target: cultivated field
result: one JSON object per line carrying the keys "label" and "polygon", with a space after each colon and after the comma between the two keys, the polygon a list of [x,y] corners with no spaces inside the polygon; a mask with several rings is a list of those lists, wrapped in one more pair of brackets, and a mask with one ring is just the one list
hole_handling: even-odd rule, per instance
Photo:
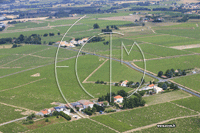
{"label": "cultivated field", "polygon": [[200,129],[197,127],[199,127],[200,117],[198,116],[199,117],[194,117],[179,119],[170,121],[166,123],[163,124],[174,124],[177,126],[174,128],[158,128],[155,126],[154,126],[150,128],[137,131],[133,132],[136,133],[147,133],[145,132],[152,133],[150,132],[158,133],[173,132],[177,132],[186,133],[191,132],[196,133],[200,132]]}
{"label": "cultivated field", "polygon": [[188,77],[183,77],[176,79],[172,80],[174,81],[185,86],[194,90],[200,92],[200,87],[199,89],[200,84],[199,80],[200,82],[200,74],[195,74],[197,75],[186,76]]}
{"label": "cultivated field", "polygon": [[[172,102],[183,106],[194,110],[199,112],[200,111],[200,107],[199,107],[198,103],[200,103],[200,99],[197,97],[193,96],[193,97],[186,98],[174,101]],[[193,103],[195,104],[190,104]]]}
{"label": "cultivated field", "polygon": [[[22,44],[22,46],[17,48],[10,48],[13,44],[0,45],[0,117],[0,124],[9,121],[26,116],[30,113],[39,111],[45,108],[54,107],[53,102],[66,103],[58,89],[54,74],[57,74],[59,83],[63,94],[69,102],[75,102],[82,99],[92,100],[110,92],[109,80],[110,60],[108,60],[103,64],[106,58],[95,56],[96,53],[109,57],[110,51],[110,35],[101,35],[106,40],[102,41],[87,43],[81,51],[94,53],[94,55],[82,55],[82,52],[77,60],[77,76],[75,66],[77,51],[82,47],[70,48],[71,49],[60,48],[58,56],[58,62],[57,66],[70,66],[57,68],[57,73],[55,73],[55,57],[57,49],[55,45],[49,46],[48,43],[60,41],[67,30],[79,17],[72,18],[35,20],[29,22],[10,25],[8,29],[0,33],[0,38],[11,37],[17,37],[21,34],[28,36],[32,34],[40,34],[42,45],[34,45]],[[101,29],[105,29],[108,26],[115,25],[120,29],[112,31],[117,32],[124,33],[124,36],[112,34],[112,52],[113,58],[121,59],[121,43],[123,42],[129,52],[134,41],[138,43],[144,54],[147,64],[147,70],[156,74],[160,71],[164,72],[168,69],[177,69],[200,68],[199,62],[200,56],[200,48],[196,48],[200,44],[199,33],[199,21],[191,21],[184,23],[169,22],[159,23],[145,23],[145,26],[133,26],[133,21],[141,16],[129,15],[135,11],[128,11],[128,9],[121,9],[116,13],[90,14],[71,29],[63,40],[68,42],[73,38],[79,38],[90,37],[101,33]],[[16,122],[0,126],[0,132],[29,132],[41,133],[46,132],[108,132],[122,132],[127,131],[132,132],[136,131],[141,132],[199,132],[199,117],[195,117],[200,110],[198,103],[200,102],[198,97],[195,97],[181,90],[171,92],[143,97],[146,102],[145,106],[113,113],[90,117],[92,119],[84,119],[67,122],[63,119],[51,118],[49,123],[44,122],[44,119],[37,121],[33,124],[24,126],[21,122]],[[124,80],[140,82],[143,74],[127,66],[116,61],[112,61],[112,81],[117,82]],[[173,81],[200,92],[199,88],[200,74],[174,78]],[[134,46],[129,56],[123,49],[123,60],[128,62],[133,63],[142,68],[144,64],[142,54],[138,48]],[[168,15],[183,15],[180,12],[140,11],[142,13],[152,14],[158,15],[160,12]],[[155,125],[160,123],[175,123],[177,128],[157,128]],[[112,92],[116,92],[120,90],[131,91],[133,88],[112,86]],[[149,81],[154,81],[155,79],[145,75],[145,85],[149,84]],[[86,91],[95,97],[88,96],[80,86],[77,79],[79,79]],[[107,82],[107,84],[94,84],[98,80]],[[43,37],[45,33],[54,33],[54,36]],[[94,23],[98,23],[100,29],[93,29]],[[109,44],[105,44],[108,40]],[[32,76],[39,74],[39,76]]]}
{"label": "cultivated field", "polygon": [[115,132],[110,129],[99,124],[95,123],[92,121],[88,119],[83,119],[81,120],[70,122],[59,123],[47,126],[43,128],[37,129],[30,132],[35,133],[51,132],[55,132],[60,133],[64,132],[68,133],[77,132],[84,132],[82,133],[95,132],[97,133],[108,132],[110,133]]}
{"label": "cultivated field", "polygon": [[121,132],[148,125],[166,120],[173,118],[182,116],[193,115],[197,114],[197,113],[177,106],[170,103],[162,103],[164,104],[159,104],[135,109],[112,114],[108,115],[105,115],[94,117],[91,118],[93,119],[100,122],[117,130]]}

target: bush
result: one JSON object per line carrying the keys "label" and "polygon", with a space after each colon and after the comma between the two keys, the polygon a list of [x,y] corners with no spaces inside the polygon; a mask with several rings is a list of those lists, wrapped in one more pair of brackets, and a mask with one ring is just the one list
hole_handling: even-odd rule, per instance
{"label": "bush", "polygon": [[49,119],[46,119],[45,122],[49,122]]}
{"label": "bush", "polygon": [[63,111],[59,112],[59,115],[63,117],[67,120],[69,120],[67,121],[71,120],[71,117],[63,112],[61,112]]}

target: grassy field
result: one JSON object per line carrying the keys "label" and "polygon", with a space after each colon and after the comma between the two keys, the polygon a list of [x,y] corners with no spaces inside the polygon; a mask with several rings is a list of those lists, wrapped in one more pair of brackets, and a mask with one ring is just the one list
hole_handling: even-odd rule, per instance
{"label": "grassy field", "polygon": [[[44,108],[53,107],[50,103],[55,102],[63,102],[65,103],[62,97],[59,92],[58,88],[56,84],[55,79],[54,65],[50,65],[43,67],[39,68],[25,72],[14,75],[1,79],[2,85],[1,90],[10,89],[5,91],[1,92],[0,97],[0,101],[14,105],[24,107],[38,111]],[[58,72],[58,77],[63,94],[64,94],[69,102],[74,102],[81,99],[91,99],[82,89],[79,85],[76,77],[74,67],[75,59],[71,59],[57,64],[63,66],[68,64],[69,68],[57,68]],[[79,77],[81,82],[95,69],[103,62],[98,60],[100,59],[97,57],[87,55],[85,56],[79,57],[78,62],[78,71]],[[87,91],[96,97],[104,95],[109,91],[109,86],[107,85],[87,84],[83,84]],[[124,88],[121,87],[113,87],[113,92],[117,92],[119,90]],[[36,73],[40,73],[40,77],[29,77]],[[25,85],[20,87],[13,89],[11,89],[15,87],[21,85]],[[130,91],[131,89],[127,87],[126,91]],[[29,83],[36,80],[37,82]],[[27,83],[31,84],[26,85]],[[9,98],[14,97],[11,99]],[[10,82],[5,82],[8,81]]]}
{"label": "grassy field", "polygon": [[11,124],[7,124],[3,126],[0,126],[0,131],[4,133],[15,133],[24,132],[28,130],[29,129],[25,127],[20,124],[16,123],[9,123]]}
{"label": "grassy field", "polygon": [[186,49],[186,50],[191,52],[200,53],[200,48],[193,48],[189,49]]}
{"label": "grassy field", "polygon": [[196,39],[187,38],[178,36],[167,35],[163,35],[163,36],[145,37],[146,38],[136,38],[137,41],[142,41],[144,42],[156,44],[164,46],[176,46],[183,45],[196,44],[200,43],[200,40]]}
{"label": "grassy field", "polygon": [[20,29],[31,28],[44,27],[45,27],[49,24],[44,22],[39,23],[31,22],[26,22],[24,23],[20,23],[12,25],[13,26],[15,27],[9,27],[8,30],[13,30]]}
{"label": "grassy field", "polygon": [[[154,60],[146,61],[146,66],[147,70],[148,70],[156,74],[160,71],[163,71],[165,73],[166,70],[168,69],[172,69],[172,68],[176,70],[176,69],[180,69],[184,70],[182,69],[197,68],[195,67],[199,68],[200,66],[198,61],[200,57],[199,55],[191,55],[187,56],[183,56],[176,58],[162,59],[158,60]],[[137,65],[142,68],[143,68],[143,62],[133,62]]]}
{"label": "grassy field", "polygon": [[151,132],[156,133],[161,133],[172,132],[187,133],[189,132],[196,133],[200,132],[199,125],[200,127],[200,117],[190,117],[192,118],[187,118],[175,120],[165,123],[166,124],[175,124],[176,126],[176,128],[161,128],[153,127],[134,132],[135,133],[153,133]]}
{"label": "grassy field", "polygon": [[[173,118],[188,115],[192,115],[197,113],[190,111],[190,110],[179,107],[170,103],[162,103],[164,104],[159,104],[145,107],[131,110],[122,112],[116,113],[109,115],[105,115],[94,117],[91,118],[95,120],[96,120],[117,130],[121,132],[124,131],[148,125],[169,119]],[[119,126],[122,122],[123,126]]]}
{"label": "grassy field", "polygon": [[[182,55],[191,53],[192,52],[183,51],[170,48],[158,46],[150,44],[140,44],[139,46],[144,54],[145,58],[146,59],[157,58],[171,56]],[[128,55],[124,49],[123,52],[123,59],[129,61],[135,60],[139,60],[143,59],[142,55],[140,51],[137,47],[138,46],[134,46],[133,49],[133,51]],[[116,58],[120,59],[121,57],[121,50],[113,50],[113,52],[112,53],[114,58]],[[102,52],[98,52],[98,54],[106,55],[109,56],[109,51],[106,51]],[[127,48],[128,52],[130,49],[130,44]]]}
{"label": "grassy field", "polygon": [[180,91],[175,91],[167,93],[152,95],[154,96],[143,97],[143,98],[146,102],[147,105],[151,105],[155,104],[162,103],[178,99],[181,99],[186,97],[190,95],[184,92],[179,90]]}
{"label": "grassy field", "polygon": [[[24,115],[20,114],[22,112],[26,110],[15,111],[17,110],[14,110],[18,108],[11,107],[4,105],[0,104],[0,112],[1,116],[0,123],[8,122],[8,121],[23,117],[26,117]],[[11,99],[13,98],[11,97],[10,97]]]}
{"label": "grassy field", "polygon": [[200,87],[199,89],[200,84],[199,79],[200,81],[200,74],[195,74],[197,75],[193,75],[185,77],[178,78],[173,80],[174,81],[185,86],[190,88],[196,91],[200,92]]}
{"label": "grassy field", "polygon": [[[142,77],[143,77],[143,74],[134,70],[130,68],[125,65],[122,65],[120,62],[112,61],[112,81],[114,82],[118,82],[122,80],[125,81],[123,80],[134,81],[136,84],[136,82],[140,82]],[[109,80],[110,74],[109,76],[110,68],[109,70],[110,66],[110,61],[107,61],[104,65],[93,74],[88,80],[89,81],[95,81],[99,80],[101,81],[105,81],[109,82]],[[145,76],[145,81],[148,82],[153,80],[154,79],[147,76]]]}
{"label": "grassy field", "polygon": [[40,128],[41,129],[37,129],[30,132],[35,133],[52,132],[63,133],[63,132],[67,133],[78,132],[76,133],[80,132],[85,133],[92,132],[90,133],[94,132],[98,133],[107,132],[111,133],[115,131],[110,130],[110,129],[99,124],[95,123],[92,121],[88,119],[83,119],[79,120],[70,122],[60,123],[55,124]]}
{"label": "grassy field", "polygon": [[[192,97],[187,98],[174,101],[172,102],[180,105],[181,105],[194,110],[200,112],[200,108],[198,104],[199,102],[200,104],[200,98],[194,96]],[[192,103],[194,104],[191,104]]]}

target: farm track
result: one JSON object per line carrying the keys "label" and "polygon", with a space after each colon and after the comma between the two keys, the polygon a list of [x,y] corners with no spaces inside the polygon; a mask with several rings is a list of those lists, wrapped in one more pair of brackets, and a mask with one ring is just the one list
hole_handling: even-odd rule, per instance
{"label": "farm track", "polygon": [[[46,30],[58,27],[69,26],[73,25],[71,24],[67,24],[66,25],[62,25],[48,26],[42,27],[30,28],[22,29],[10,30],[5,30],[7,31],[3,30],[5,31],[1,33],[14,33],[19,32],[32,31],[42,30]],[[82,25],[80,24],[75,24],[78,25]]]}
{"label": "farm track", "polygon": [[196,111],[184,106],[171,102],[168,103],[171,103],[179,107],[190,110],[191,111],[195,112],[199,114],[200,114],[200,112]]}
{"label": "farm track", "polygon": [[[28,117],[24,117],[20,118],[6,122],[0,124],[0,126],[1,126],[11,123],[22,120],[27,118]],[[0,133],[2,133],[1,131]]]}
{"label": "farm track", "polygon": [[110,127],[99,122],[89,118],[88,119],[98,124],[108,128],[118,133],[120,133],[120,132]]}
{"label": "farm track", "polygon": [[140,130],[149,128],[157,126],[157,124],[163,124],[171,121],[174,120],[182,119],[187,118],[193,117],[200,116],[200,114],[196,114],[198,115],[194,115],[186,116],[178,117],[167,120],[166,120],[156,123],[141,127],[130,130],[123,132],[124,133],[130,133],[135,131],[139,131]]}
{"label": "farm track", "polygon": [[[43,65],[31,68],[17,72],[10,74],[2,76],[0,78],[8,77],[9,76],[21,73],[23,72],[32,70],[42,67],[54,64],[54,62],[50,63]],[[78,56],[74,56],[60,61],[57,62],[60,62],[64,61],[74,58],[76,58]]]}
{"label": "farm track", "polygon": [[0,66],[1,67],[7,65],[20,59],[30,55],[34,54],[38,52],[42,52],[51,48],[48,48],[40,51],[38,51],[34,52],[30,54],[26,54],[21,57],[20,57],[16,59],[6,63]]}
{"label": "farm track", "polygon": [[106,59],[106,60],[93,71],[82,83],[88,83],[87,80],[100,68],[110,59]]}
{"label": "farm track", "polygon": [[[200,55],[200,53],[192,53],[194,54],[189,54],[179,55],[171,56],[161,57],[157,58],[145,59],[146,61],[153,60],[158,60],[165,59],[176,58],[184,56],[196,55]],[[133,60],[133,62],[137,62],[142,61],[144,60]]]}
{"label": "farm track", "polygon": [[43,80],[47,79],[45,78],[41,78],[43,79],[37,79],[39,80],[32,81],[28,83],[21,85],[11,88],[3,90],[0,90],[0,92],[2,92],[14,89],[24,86],[37,82]]}
{"label": "farm track", "polygon": [[6,106],[10,106],[11,107],[20,109],[32,112],[33,113],[39,113],[37,111],[31,110],[26,108],[13,105],[1,102],[0,103],[1,104]]}

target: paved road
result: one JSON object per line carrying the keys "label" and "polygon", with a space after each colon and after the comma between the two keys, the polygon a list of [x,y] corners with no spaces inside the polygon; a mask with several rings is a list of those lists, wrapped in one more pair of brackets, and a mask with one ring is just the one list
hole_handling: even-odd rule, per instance
{"label": "paved road", "polygon": [[28,117],[23,117],[18,119],[17,119],[9,121],[10,122],[6,122],[1,124],[0,125],[1,126],[14,122],[25,119]]}

